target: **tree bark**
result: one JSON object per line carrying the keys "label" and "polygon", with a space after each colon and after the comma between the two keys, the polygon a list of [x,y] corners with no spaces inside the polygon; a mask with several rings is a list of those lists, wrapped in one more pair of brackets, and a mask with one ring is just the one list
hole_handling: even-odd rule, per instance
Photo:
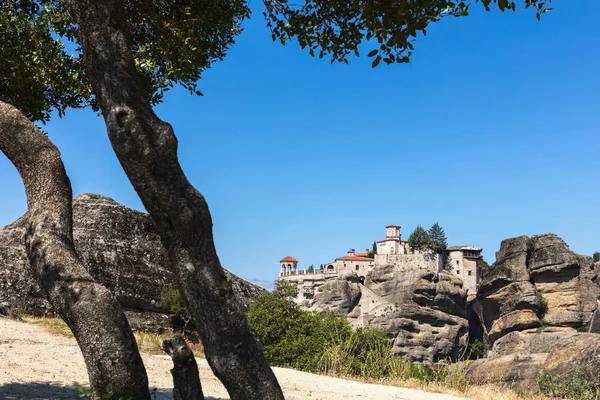
{"label": "tree bark", "polygon": [[132,332],[120,306],[110,291],[94,280],[84,267],[74,247],[72,231],[72,191],[58,149],[46,136],[17,109],[4,102],[0,102],[0,149],[16,167],[24,182],[28,205],[28,227],[25,237],[26,250],[29,258],[33,275],[46,298],[67,324],[76,338],[85,360],[93,393],[98,399],[110,384],[116,397],[131,397],[136,399],[150,399],[147,375]]}
{"label": "tree bark", "polygon": [[193,352],[189,347],[181,335],[176,335],[171,339],[163,341],[162,348],[172,359],[174,366],[171,372],[174,384],[173,395],[173,400],[204,400],[198,368]]}
{"label": "tree bark", "polygon": [[182,170],[177,157],[177,140],[171,126],[158,118],[149,104],[150,95],[140,86],[129,44],[128,28],[125,17],[123,0],[72,0],[71,9],[78,25],[80,42],[83,50],[86,73],[103,114],[112,146],[123,168],[157,227],[177,277],[179,289],[198,328],[209,364],[215,374],[224,384],[233,400],[278,400],[284,398],[280,387],[262,352],[262,347],[250,329],[241,305],[236,299],[218,259],[213,240],[211,215],[204,197],[190,184]]}

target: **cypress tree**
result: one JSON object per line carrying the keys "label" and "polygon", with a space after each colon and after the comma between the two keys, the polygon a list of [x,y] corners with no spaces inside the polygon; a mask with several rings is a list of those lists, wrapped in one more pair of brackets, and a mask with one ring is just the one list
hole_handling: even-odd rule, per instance
{"label": "cypress tree", "polygon": [[429,230],[428,233],[431,240],[431,247],[434,252],[439,253],[443,252],[447,246],[447,239],[443,228],[436,222]]}

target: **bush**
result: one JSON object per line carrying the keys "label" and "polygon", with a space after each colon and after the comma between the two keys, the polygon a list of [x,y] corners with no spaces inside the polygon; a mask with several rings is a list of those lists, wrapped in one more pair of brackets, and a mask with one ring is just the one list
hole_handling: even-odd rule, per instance
{"label": "bush", "polygon": [[286,282],[280,281],[273,292],[262,292],[256,302],[250,306],[247,315],[249,323],[257,338],[261,341],[266,359],[271,364],[275,366],[290,367],[307,371],[316,371],[318,363],[328,345],[334,345],[338,343],[350,334],[352,330],[345,318],[324,313],[314,313],[303,311],[294,303],[293,299],[297,294],[296,287]]}
{"label": "bush", "polygon": [[548,308],[548,304],[547,300],[542,294],[538,292],[536,295],[538,301],[539,307],[536,314],[539,319],[543,318],[547,312]]}
{"label": "bush", "polygon": [[281,280],[273,292],[262,292],[258,299],[249,309],[247,315],[251,327],[262,344],[266,359],[272,366],[290,367],[306,371],[341,376],[351,376],[382,381],[405,380],[410,378],[442,385],[457,390],[464,390],[467,385],[465,363],[447,364],[437,365],[435,369],[429,366],[411,363],[394,354],[391,342],[383,332],[372,327],[352,329],[346,318],[326,313],[314,313],[301,310],[293,300],[297,295],[297,287]]}
{"label": "bush", "polygon": [[183,299],[178,290],[172,287],[167,287],[162,290],[160,294],[160,302],[159,306],[164,309],[167,310],[176,315],[183,318],[189,316],[185,303]]}
{"label": "bush", "polygon": [[552,376],[547,372],[543,372],[538,379],[538,387],[543,394],[553,397],[570,399],[585,400],[596,400],[600,399],[600,389],[597,387],[595,379],[586,367],[582,366],[577,368],[573,377],[569,379],[563,379],[559,376]]}
{"label": "bush", "polygon": [[25,315],[26,313],[26,305],[11,305],[8,312],[8,317],[13,320],[21,321]]}
{"label": "bush", "polygon": [[469,345],[469,354],[468,359],[472,359],[470,360],[482,358],[485,354],[486,350],[486,347],[484,343],[478,339],[476,339],[473,343]]}

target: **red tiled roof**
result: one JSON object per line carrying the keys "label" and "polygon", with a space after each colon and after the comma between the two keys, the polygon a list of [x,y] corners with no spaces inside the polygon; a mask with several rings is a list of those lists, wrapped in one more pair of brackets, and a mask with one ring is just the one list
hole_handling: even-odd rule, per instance
{"label": "red tiled roof", "polygon": [[372,258],[363,257],[353,256],[342,256],[344,257],[340,257],[336,258],[336,262],[337,260],[346,261],[374,261],[374,259]]}
{"label": "red tiled roof", "polygon": [[366,257],[368,256],[368,252],[364,252],[362,253],[355,253],[355,256],[360,257]]}
{"label": "red tiled roof", "polygon": [[284,257],[284,258],[279,261],[281,262],[298,262],[295,258],[290,256],[288,256]]}
{"label": "red tiled roof", "polygon": [[386,228],[394,227],[397,228],[401,228],[400,226],[393,224],[386,226]]}

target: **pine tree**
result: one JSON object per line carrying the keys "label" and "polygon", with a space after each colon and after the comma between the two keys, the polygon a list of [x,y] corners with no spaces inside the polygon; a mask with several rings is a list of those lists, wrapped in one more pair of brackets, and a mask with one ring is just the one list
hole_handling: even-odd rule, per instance
{"label": "pine tree", "polygon": [[599,262],[600,260],[600,252],[596,251],[593,255],[593,261],[595,262]]}
{"label": "pine tree", "polygon": [[410,247],[414,252],[415,250],[422,251],[428,249],[431,245],[431,239],[427,231],[420,225],[418,225],[409,237],[408,242]]}
{"label": "pine tree", "polygon": [[439,253],[443,252],[447,246],[447,238],[445,234],[444,230],[437,222],[429,229],[428,233],[431,240],[431,247],[434,252]]}

